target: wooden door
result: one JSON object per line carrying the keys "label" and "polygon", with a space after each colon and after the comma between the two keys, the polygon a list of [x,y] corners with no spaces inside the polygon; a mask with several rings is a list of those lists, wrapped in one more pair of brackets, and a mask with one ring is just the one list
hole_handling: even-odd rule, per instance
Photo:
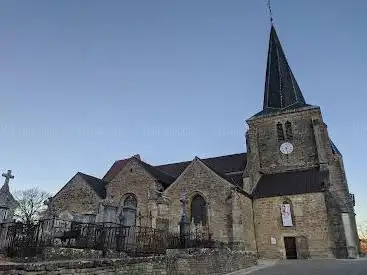
{"label": "wooden door", "polygon": [[285,248],[286,252],[286,258],[289,259],[297,259],[297,255],[296,238],[294,237],[284,237]]}

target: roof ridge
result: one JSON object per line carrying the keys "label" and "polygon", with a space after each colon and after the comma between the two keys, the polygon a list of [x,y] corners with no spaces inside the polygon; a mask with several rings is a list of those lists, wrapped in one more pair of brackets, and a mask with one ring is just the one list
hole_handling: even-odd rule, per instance
{"label": "roof ridge", "polygon": [[[121,169],[118,169],[119,165],[123,164],[123,168],[129,160],[130,161],[134,156],[133,156],[128,158],[117,160],[116,159],[113,163],[102,178],[102,180],[107,181],[107,182],[113,179],[113,178],[116,174],[116,171]],[[124,166],[123,163],[123,162],[126,162]]]}
{"label": "roof ridge", "polygon": [[89,177],[102,181],[107,183],[107,181],[106,181],[101,178],[88,174],[87,174],[83,172],[78,171],[77,174],[79,174],[83,176],[83,175]]}
{"label": "roof ridge", "polygon": [[206,160],[211,159],[220,158],[224,157],[222,158],[226,157],[238,155],[246,154],[248,153],[244,152],[242,153],[237,153],[225,155],[214,157],[207,157],[205,158]]}
{"label": "roof ridge", "polygon": [[193,161],[191,160],[192,161],[188,160],[190,161],[184,161],[178,162],[166,163],[152,166],[154,167],[157,168],[155,167],[169,165],[181,164]]}
{"label": "roof ridge", "polygon": [[[241,153],[235,153],[224,155],[222,155],[214,157],[208,157],[202,158],[198,157],[198,158],[202,160],[206,159],[204,160],[219,158],[224,157],[222,158],[226,157],[238,155],[245,154],[246,156],[247,152],[243,152]],[[189,162],[189,163],[193,160],[186,160],[188,161],[175,162],[162,164],[153,166],[154,167],[160,166],[171,165],[180,164]],[[194,156],[196,157],[198,156]]]}
{"label": "roof ridge", "polygon": [[151,167],[152,168],[157,170],[163,174],[164,174],[172,178],[172,179],[176,179],[176,178],[169,174],[150,164],[146,162],[141,160],[142,159],[137,159],[144,164],[145,164]]}
{"label": "roof ridge", "polygon": [[195,157],[198,159],[203,163],[211,170],[219,176],[230,183],[235,186],[237,186],[237,185],[230,181],[225,174],[223,174],[217,171],[212,166],[205,162],[205,159],[202,159],[198,157]]}
{"label": "roof ridge", "polygon": [[298,172],[302,172],[314,170],[320,170],[319,167],[315,166],[316,167],[309,167],[299,168],[291,170],[279,172],[273,173],[262,174],[262,176],[271,176],[275,175],[286,174]]}
{"label": "roof ridge", "polygon": [[232,185],[236,188],[241,191],[241,193],[245,194],[246,196],[250,196],[250,194],[249,194],[245,191],[239,186],[238,186],[230,175],[223,174],[219,172],[208,164],[202,159],[198,158],[200,157],[194,157],[197,159],[203,163],[203,164],[220,177]]}

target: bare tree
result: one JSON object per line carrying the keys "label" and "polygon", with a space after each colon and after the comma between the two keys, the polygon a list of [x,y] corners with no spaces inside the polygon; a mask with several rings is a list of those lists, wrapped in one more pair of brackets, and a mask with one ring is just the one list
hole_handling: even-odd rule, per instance
{"label": "bare tree", "polygon": [[18,201],[19,205],[14,214],[17,219],[28,225],[30,225],[38,221],[41,213],[45,211],[48,207],[43,203],[51,196],[47,192],[40,190],[37,188],[32,188],[26,190],[15,192],[15,199]]}
{"label": "bare tree", "polygon": [[360,248],[362,253],[367,254],[367,222],[362,222],[364,223],[359,224],[358,229],[358,233],[360,241]]}
{"label": "bare tree", "polygon": [[359,224],[358,229],[359,238],[363,240],[367,241],[367,222],[362,222],[364,223]]}

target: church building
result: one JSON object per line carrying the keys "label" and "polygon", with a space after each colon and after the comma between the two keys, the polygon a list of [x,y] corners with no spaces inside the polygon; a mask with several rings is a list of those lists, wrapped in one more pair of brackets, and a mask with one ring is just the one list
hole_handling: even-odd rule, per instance
{"label": "church building", "polygon": [[354,197],[349,191],[341,153],[331,140],[319,106],[308,104],[289,65],[273,24],[270,31],[263,103],[263,109],[247,119],[248,128],[244,145],[246,152],[209,158],[196,157],[192,160],[152,166],[137,155],[116,161],[101,179],[79,172],[49,201],[48,215],[64,219],[96,223],[103,222],[117,223],[129,226],[146,226],[178,233],[181,216],[181,201],[186,200],[186,208],[191,230],[209,234],[216,240],[224,242],[241,249],[257,252],[261,258],[338,258],[357,257],[359,250],[354,208]]}

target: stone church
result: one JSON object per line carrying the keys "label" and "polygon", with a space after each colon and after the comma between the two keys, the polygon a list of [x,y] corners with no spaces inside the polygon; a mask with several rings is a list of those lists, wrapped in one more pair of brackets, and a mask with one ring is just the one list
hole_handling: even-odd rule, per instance
{"label": "stone church", "polygon": [[[248,128],[245,142],[246,152],[209,158],[196,157],[192,160],[160,165],[152,165],[144,161],[137,155],[116,161],[101,179],[79,172],[49,201],[48,215],[64,219],[96,223],[102,222],[123,224],[127,226],[145,226],[178,232],[182,213],[186,212],[192,227],[210,233],[213,239],[225,242],[250,251],[257,251],[260,257],[277,258],[357,257],[359,250],[354,208],[354,197],[349,191],[341,154],[330,138],[320,107],[307,103],[286,58],[273,24],[270,32],[262,110],[247,119]],[[185,212],[181,208],[183,195],[187,202]]]}

